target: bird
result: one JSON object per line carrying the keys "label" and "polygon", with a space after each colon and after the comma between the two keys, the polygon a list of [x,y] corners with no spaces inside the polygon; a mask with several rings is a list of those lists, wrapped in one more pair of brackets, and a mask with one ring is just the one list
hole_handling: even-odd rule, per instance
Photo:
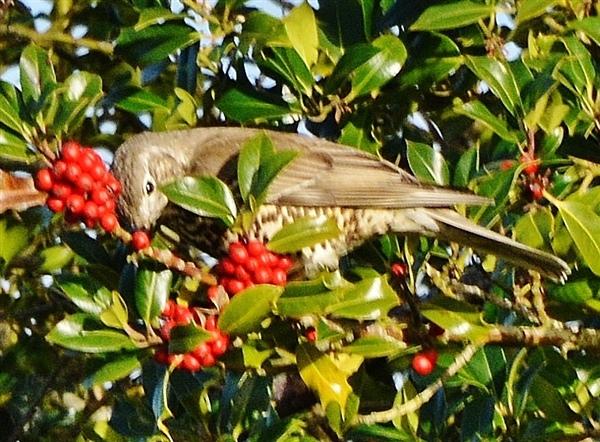
{"label": "bird", "polygon": [[471,247],[476,251],[495,255],[518,267],[534,270],[555,281],[564,282],[570,273],[570,268],[563,260],[551,254],[525,245],[471,221],[452,208],[456,205],[482,205],[492,203],[489,199],[475,194],[423,183],[395,164],[371,153],[323,139],[292,133],[260,129],[233,127],[202,127],[193,129],[164,132],[142,132],[131,137],[116,150],[111,168],[113,175],[121,182],[122,191],[117,201],[117,212],[123,223],[133,230],[149,230],[163,224],[210,255],[210,250],[226,250],[227,245],[237,238],[237,234],[223,224],[215,230],[215,220],[204,219],[194,223],[193,217],[198,217],[171,203],[160,190],[161,186],[188,176],[210,176],[219,178],[231,186],[235,184],[238,157],[243,144],[253,137],[266,133],[277,150],[293,150],[298,152],[297,156],[281,170],[269,187],[264,202],[256,211],[254,220],[246,234],[266,242],[283,226],[301,217],[332,217],[342,232],[339,237],[302,250],[302,261],[307,273],[337,268],[340,258],[372,237],[390,233],[430,237]]}

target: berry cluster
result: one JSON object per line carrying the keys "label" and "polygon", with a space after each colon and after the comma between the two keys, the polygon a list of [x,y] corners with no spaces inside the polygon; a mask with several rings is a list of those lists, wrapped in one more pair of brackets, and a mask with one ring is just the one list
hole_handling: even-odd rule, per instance
{"label": "berry cluster", "polygon": [[257,240],[244,242],[234,242],[229,245],[228,256],[222,259],[217,266],[217,272],[220,283],[231,297],[243,290],[256,284],[271,284],[283,286],[287,281],[287,274],[293,263],[289,257],[276,254],[267,250],[264,244]]}
{"label": "berry cluster", "polygon": [[216,360],[227,351],[229,343],[229,337],[218,330],[217,325],[217,316],[210,316],[206,317],[203,328],[214,336],[211,339],[201,343],[191,351],[184,354],[169,353],[168,348],[168,342],[171,338],[171,330],[176,326],[180,325],[195,324],[199,325],[203,322],[200,316],[193,309],[176,304],[173,300],[169,300],[162,314],[164,322],[160,330],[160,335],[166,345],[155,352],[155,358],[157,362],[167,365],[171,365],[176,359],[181,359],[177,368],[194,372],[199,370],[203,367],[209,367],[215,364]]}
{"label": "berry cluster", "polygon": [[428,349],[415,355],[412,361],[412,367],[417,374],[424,376],[426,376],[432,373],[437,363],[438,355],[435,349]]}
{"label": "berry cluster", "polygon": [[63,144],[59,157],[51,167],[39,170],[34,178],[36,189],[50,193],[45,204],[54,212],[65,212],[67,220],[72,223],[83,222],[89,227],[94,227],[97,223],[108,232],[114,231],[119,224],[115,214],[115,201],[121,190],[121,184],[108,170],[101,157],[92,149],[88,147],[82,147],[78,142],[70,141]]}

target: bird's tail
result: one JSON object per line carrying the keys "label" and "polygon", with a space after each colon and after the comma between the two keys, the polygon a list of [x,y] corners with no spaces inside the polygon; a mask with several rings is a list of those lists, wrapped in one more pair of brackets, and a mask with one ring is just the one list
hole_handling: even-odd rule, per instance
{"label": "bird's tail", "polygon": [[472,247],[477,251],[491,254],[503,259],[512,264],[525,268],[535,270],[555,281],[564,282],[571,272],[569,266],[561,259],[553,255],[522,244],[476,224],[463,217],[454,211],[446,209],[423,209],[429,217],[435,221],[439,230],[434,236],[442,239]]}

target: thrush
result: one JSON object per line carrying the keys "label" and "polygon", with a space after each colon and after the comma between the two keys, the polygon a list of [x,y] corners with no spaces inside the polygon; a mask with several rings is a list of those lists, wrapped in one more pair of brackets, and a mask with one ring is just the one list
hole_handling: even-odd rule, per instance
{"label": "thrush", "polygon": [[186,176],[216,176],[232,186],[236,178],[237,161],[241,147],[246,141],[262,132],[269,136],[277,150],[298,150],[296,158],[279,173],[269,187],[265,203],[259,207],[248,235],[267,241],[283,226],[301,217],[333,217],[342,232],[339,237],[303,250],[302,254],[305,267],[310,272],[323,268],[336,268],[341,257],[370,238],[388,233],[423,235],[471,247],[480,252],[493,254],[515,265],[535,270],[555,280],[564,281],[571,270],[564,261],[548,253],[526,246],[500,234],[476,224],[451,209],[454,205],[474,205],[491,204],[489,199],[476,195],[421,183],[415,177],[388,161],[357,149],[324,140],[294,134],[243,128],[227,128],[215,127],[170,132],[138,134],[121,145],[115,155],[111,171],[124,187],[116,206],[122,220],[134,229],[149,229],[158,224],[164,224],[206,252],[224,247],[236,235],[222,224],[215,237],[214,230],[199,227],[203,222],[215,224],[212,220],[191,221],[190,213],[170,203],[159,187]]}

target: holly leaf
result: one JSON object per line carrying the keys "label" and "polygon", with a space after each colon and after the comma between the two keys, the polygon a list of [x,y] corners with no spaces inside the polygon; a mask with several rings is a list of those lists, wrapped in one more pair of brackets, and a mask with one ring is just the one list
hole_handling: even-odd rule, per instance
{"label": "holly leaf", "polygon": [[197,177],[186,177],[163,186],[161,186],[161,190],[167,197],[170,201],[191,212],[200,216],[216,218],[221,219],[229,228],[233,225],[237,213],[237,209],[234,197],[231,191],[224,182],[215,177],[207,176],[201,176]]}

